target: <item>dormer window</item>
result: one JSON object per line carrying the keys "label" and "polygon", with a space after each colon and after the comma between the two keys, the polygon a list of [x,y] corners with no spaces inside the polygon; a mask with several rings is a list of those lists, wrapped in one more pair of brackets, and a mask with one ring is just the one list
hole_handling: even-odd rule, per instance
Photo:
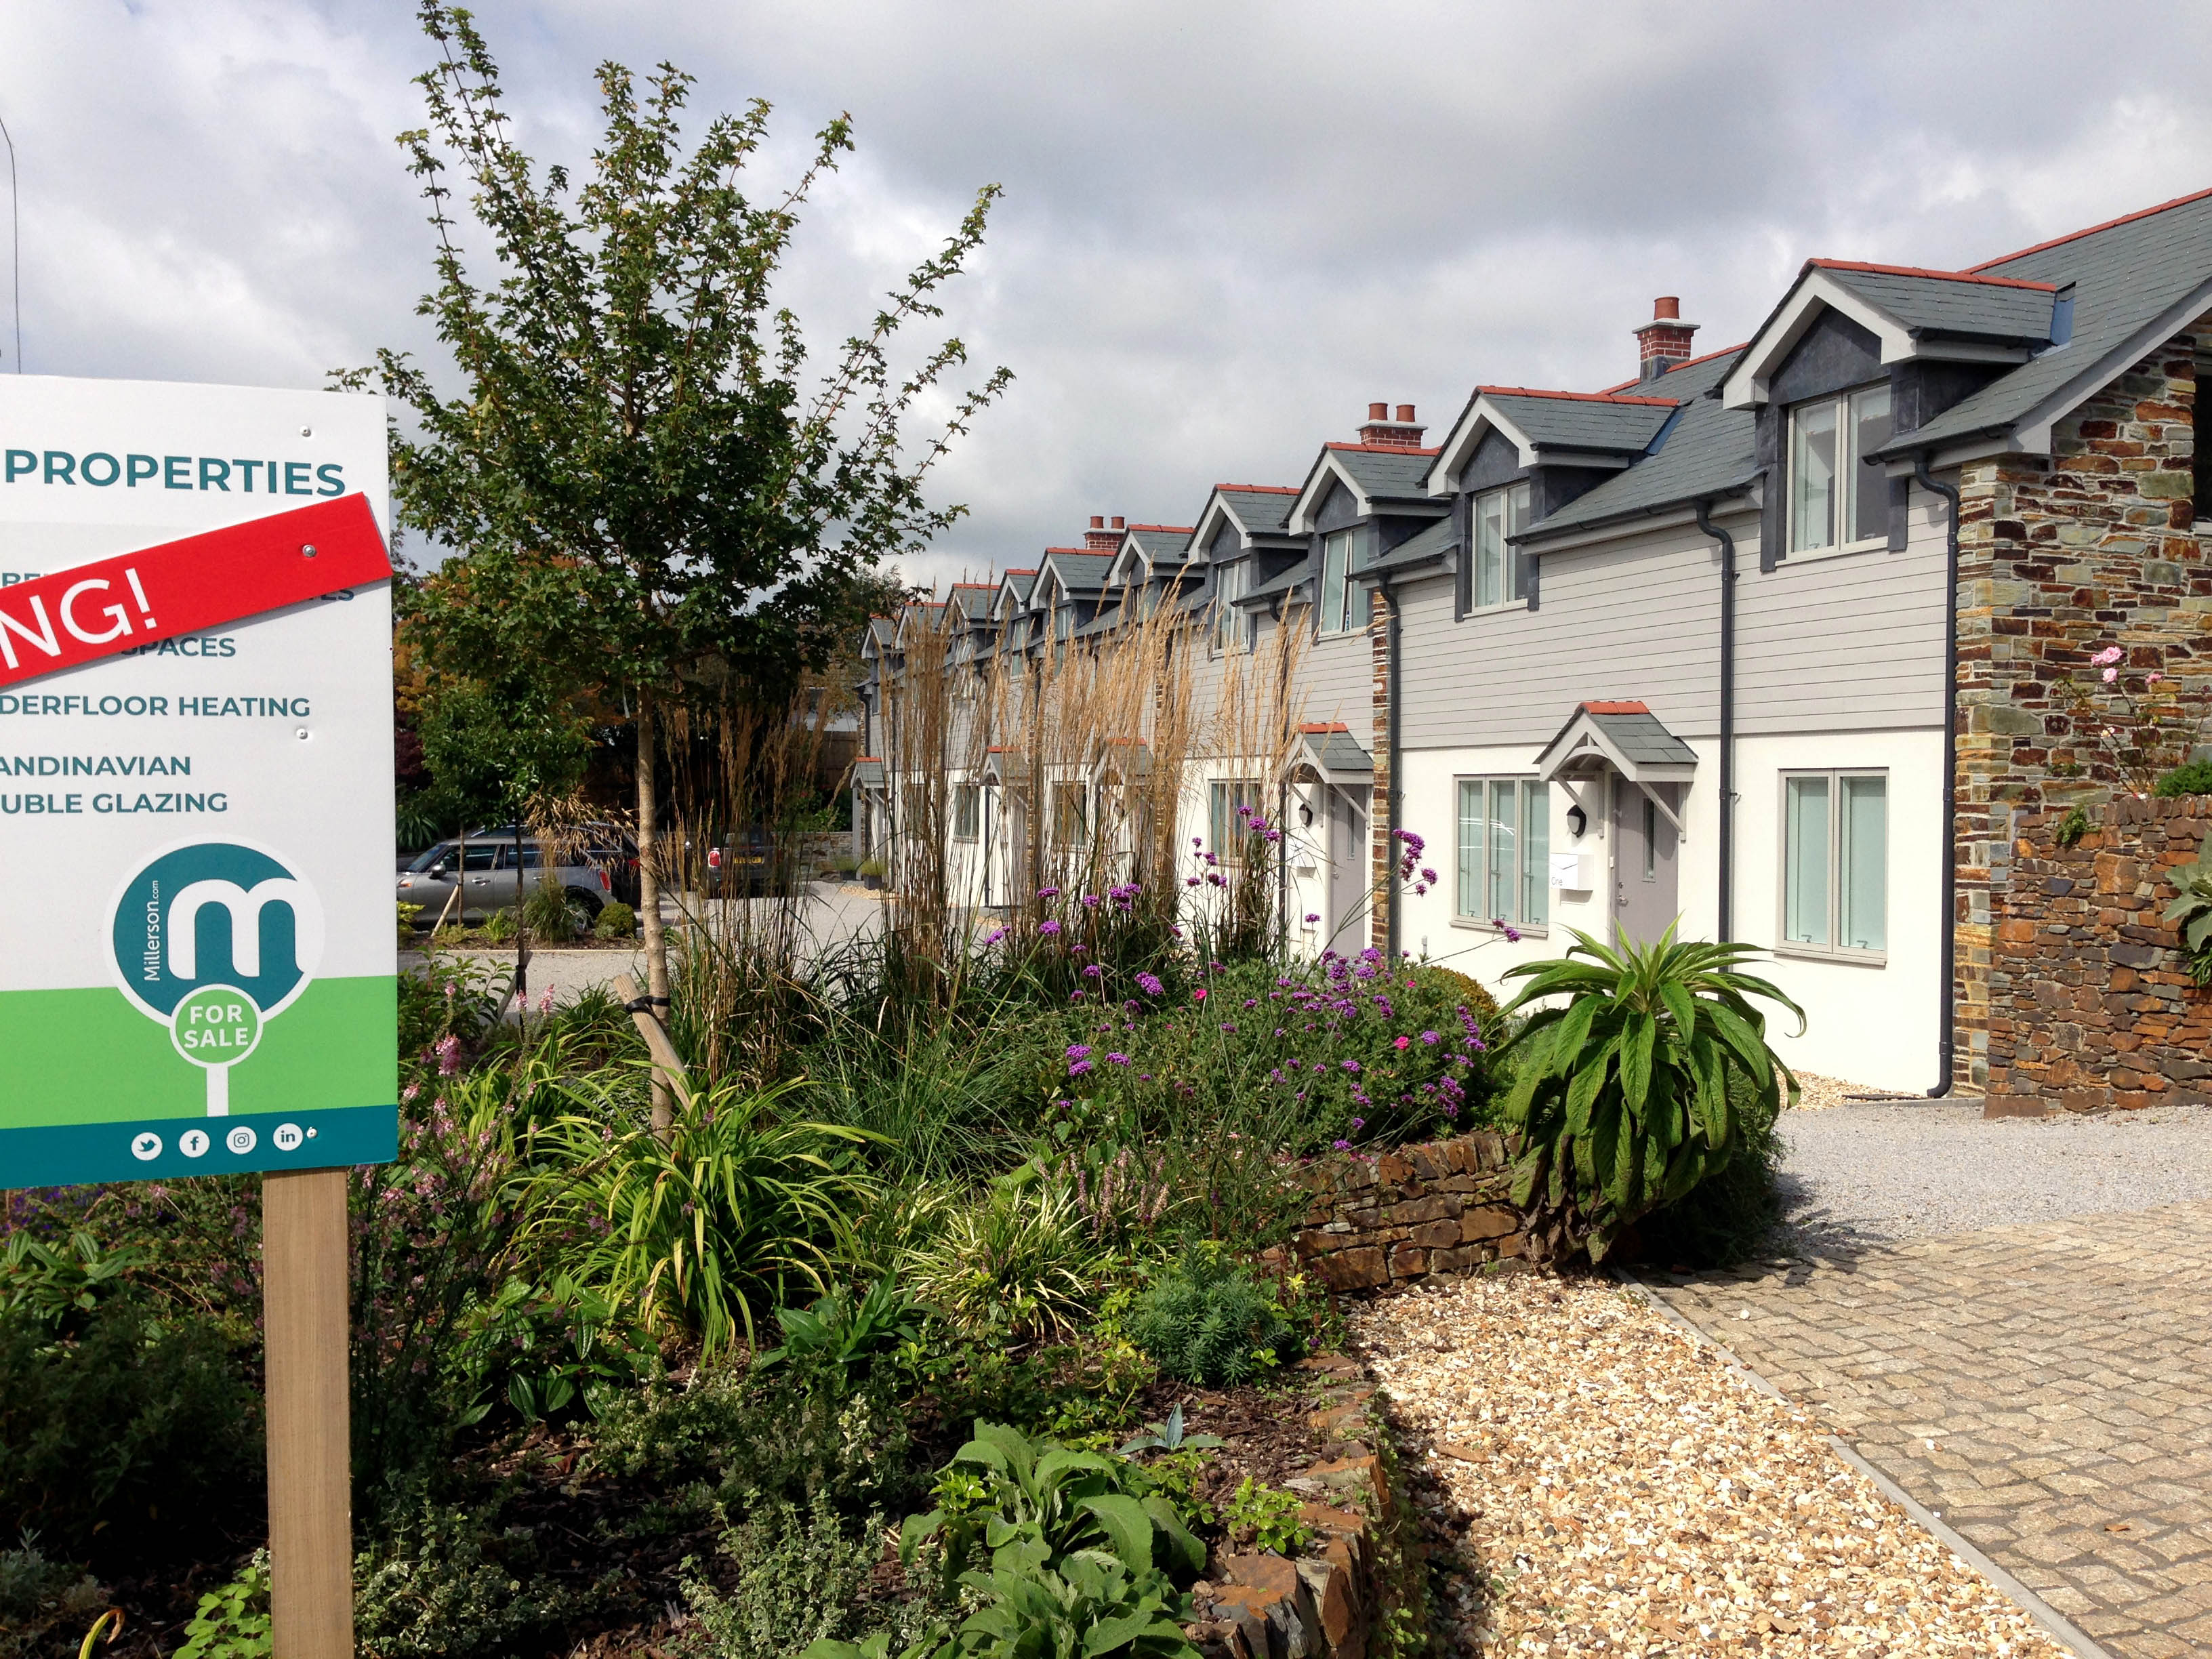
{"label": "dormer window", "polygon": [[1528,526],[1531,489],[1526,481],[1476,495],[1472,505],[1474,551],[1471,592],[1472,606],[1476,609],[1525,601],[1527,592],[1522,556],[1507,539]]}
{"label": "dormer window", "polygon": [[1846,550],[1887,544],[1889,496],[1887,480],[1863,465],[1863,458],[1890,439],[1893,428],[1891,390],[1887,383],[1796,404],[1789,411],[1789,551]]}
{"label": "dormer window", "polygon": [[1236,602],[1245,596],[1249,587],[1249,566],[1244,562],[1218,565],[1214,617],[1214,640],[1217,651],[1228,652],[1249,647],[1255,618],[1237,609]]}
{"label": "dormer window", "polygon": [[1322,562],[1320,629],[1323,634],[1342,633],[1356,627],[1353,595],[1356,586],[1352,573],[1353,529],[1346,529],[1329,533],[1323,540]]}

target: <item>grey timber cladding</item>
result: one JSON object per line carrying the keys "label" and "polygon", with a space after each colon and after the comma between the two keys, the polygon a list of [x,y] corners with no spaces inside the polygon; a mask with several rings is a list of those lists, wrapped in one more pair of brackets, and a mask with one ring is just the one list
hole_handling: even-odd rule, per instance
{"label": "grey timber cladding", "polygon": [[[1299,663],[1294,699],[1304,699],[1296,717],[1305,722],[1342,722],[1364,729],[1371,724],[1373,714],[1372,653],[1369,633],[1364,626],[1349,632],[1316,637],[1306,646]],[[1408,697],[1409,704],[1419,702],[1419,697]]]}
{"label": "grey timber cladding", "polygon": [[2212,282],[2212,195],[1984,266],[1988,274],[2074,286],[2072,336],[2065,346],[2047,350],[1948,410],[1918,430],[1894,439],[1881,453],[1901,455],[1942,442],[2002,430],[2079,381],[2083,394],[2125,369],[2127,362],[2107,364],[2105,360],[2123,350],[2132,362],[2131,338]]}
{"label": "grey timber cladding", "polygon": [[2021,343],[2045,343],[2049,338],[2054,295],[2049,291],[1992,283],[1852,270],[1833,265],[1820,266],[1826,276],[1915,331]]}
{"label": "grey timber cladding", "polygon": [[1386,552],[1361,562],[1358,567],[1359,574],[1386,573],[1429,563],[1439,559],[1455,540],[1451,519],[1441,518],[1419,530]]}
{"label": "grey timber cladding", "polygon": [[[1492,392],[1482,395],[1538,448],[1550,447],[1633,453],[1644,450],[1672,411],[1671,407],[1646,403],[1617,403],[1589,398],[1527,397]],[[1673,398],[1674,392],[1659,390],[1655,381],[1649,391],[1630,395]]]}
{"label": "grey timber cladding", "polygon": [[[1656,453],[1592,489],[1522,532],[1522,544],[1540,553],[1551,536],[1747,487],[1759,471],[1754,450],[1754,422],[1751,412],[1730,410],[1705,394],[1723,378],[1738,354],[1735,350],[1677,369],[1650,385],[1683,400],[1682,410]],[[1544,555],[1547,584],[1554,553]],[[1553,602],[1547,585],[1544,604]]]}

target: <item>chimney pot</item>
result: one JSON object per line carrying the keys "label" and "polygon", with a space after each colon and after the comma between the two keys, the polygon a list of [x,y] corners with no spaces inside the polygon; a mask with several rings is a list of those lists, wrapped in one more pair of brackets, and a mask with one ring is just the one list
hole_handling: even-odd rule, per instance
{"label": "chimney pot", "polygon": [[1409,404],[1396,405],[1395,420],[1400,424],[1413,424],[1416,419],[1416,406]]}
{"label": "chimney pot", "polygon": [[1089,528],[1095,530],[1103,529],[1104,526],[1104,516],[1094,514],[1090,517]]}
{"label": "chimney pot", "polygon": [[1370,422],[1379,422],[1387,421],[1389,417],[1389,408],[1386,403],[1374,402],[1368,404],[1368,417]]}
{"label": "chimney pot", "polygon": [[1680,318],[1680,296],[1658,296],[1655,299],[1653,317],[1655,320],[1674,320]]}
{"label": "chimney pot", "polygon": [[1634,329],[1639,349],[1639,380],[1650,380],[1662,375],[1677,364],[1688,361],[1692,355],[1692,341],[1698,325],[1681,319],[1679,296],[1664,295],[1655,298],[1653,319]]}
{"label": "chimney pot", "polygon": [[1119,531],[1125,529],[1125,518],[1118,515],[1112,518],[1110,522],[1112,530]]}

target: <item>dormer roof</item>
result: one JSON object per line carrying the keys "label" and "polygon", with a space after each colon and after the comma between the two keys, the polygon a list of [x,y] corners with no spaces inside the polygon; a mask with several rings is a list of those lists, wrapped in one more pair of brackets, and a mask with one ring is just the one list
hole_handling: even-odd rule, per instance
{"label": "dormer roof", "polygon": [[1333,442],[1324,446],[1295,499],[1285,526],[1291,535],[1309,535],[1316,526],[1313,519],[1332,483],[1340,483],[1352,494],[1361,517],[1388,508],[1427,512],[1442,508],[1425,496],[1424,480],[1437,449]]}
{"label": "dormer roof", "polygon": [[1680,399],[1658,392],[1659,380],[1638,383],[1653,390],[1632,393],[1615,392],[1586,393],[1505,386],[1480,386],[1475,389],[1428,472],[1426,489],[1432,496],[1455,494],[1462,473],[1486,437],[1494,432],[1515,445],[1520,466],[1528,467],[1547,462],[1601,467],[1625,467],[1646,451],[1680,405]]}
{"label": "dormer roof", "polygon": [[1249,550],[1258,538],[1269,538],[1283,545],[1291,541],[1286,527],[1291,511],[1300,492],[1297,486],[1268,486],[1218,483],[1214,486],[1189,539],[1189,557],[1200,559],[1225,524],[1236,532],[1240,550]]}
{"label": "dormer roof", "polygon": [[1133,525],[1127,526],[1105,578],[1108,587],[1143,583],[1155,568],[1180,567],[1188,555],[1194,528],[1157,525]]}

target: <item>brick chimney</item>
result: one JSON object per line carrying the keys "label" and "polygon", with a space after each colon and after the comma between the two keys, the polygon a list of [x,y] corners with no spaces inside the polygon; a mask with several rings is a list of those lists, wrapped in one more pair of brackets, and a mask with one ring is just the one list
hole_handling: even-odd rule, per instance
{"label": "brick chimney", "polygon": [[1125,519],[1120,515],[1112,518],[1110,528],[1103,515],[1091,515],[1085,538],[1085,546],[1089,550],[1110,552],[1119,548],[1125,528]]}
{"label": "brick chimney", "polygon": [[1425,428],[1416,422],[1416,405],[1407,404],[1396,405],[1394,421],[1389,405],[1377,401],[1368,405],[1368,421],[1358,428],[1358,441],[1363,445],[1418,450]]}
{"label": "brick chimney", "polygon": [[1649,381],[1692,356],[1692,338],[1698,325],[1680,321],[1678,296],[1660,296],[1655,300],[1653,319],[1633,331],[1639,344],[1639,380]]}

